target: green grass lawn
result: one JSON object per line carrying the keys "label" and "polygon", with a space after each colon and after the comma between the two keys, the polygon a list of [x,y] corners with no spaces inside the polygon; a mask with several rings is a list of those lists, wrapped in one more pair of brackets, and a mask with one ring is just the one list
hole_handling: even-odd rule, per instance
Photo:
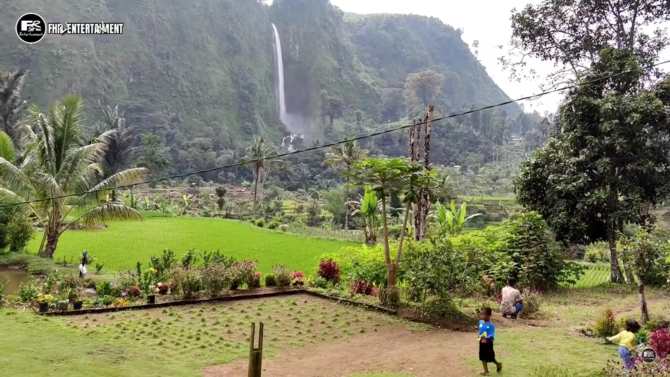
{"label": "green grass lawn", "polygon": [[[247,223],[229,220],[197,218],[151,218],[138,222],[114,222],[109,224],[109,228],[101,230],[73,231],[65,232],[58,244],[55,256],[56,260],[75,258],[75,262],[81,256],[82,250],[86,250],[104,264],[103,272],[107,272],[134,269],[137,262],[147,265],[151,255],[160,255],[164,249],[172,249],[179,257],[192,248],[201,250],[214,251],[218,249],[224,254],[242,260],[258,260],[260,272],[269,272],[274,264],[282,264],[292,269],[299,270],[307,274],[312,274],[318,265],[318,257],[323,254],[336,252],[355,243],[322,239],[305,238],[281,232],[259,228]],[[29,252],[36,253],[39,248],[42,234],[38,233],[29,245]]]}
{"label": "green grass lawn", "polygon": [[[601,342],[583,337],[579,337],[568,329],[558,328],[523,328],[497,329],[496,333],[495,348],[497,360],[503,363],[503,371],[505,375],[518,376],[546,377],[553,376],[590,377],[599,376],[608,359],[617,359],[617,349],[613,346],[606,346]],[[467,365],[481,370],[481,365],[476,354],[466,362]],[[488,369],[495,371],[495,367],[491,364]]]}

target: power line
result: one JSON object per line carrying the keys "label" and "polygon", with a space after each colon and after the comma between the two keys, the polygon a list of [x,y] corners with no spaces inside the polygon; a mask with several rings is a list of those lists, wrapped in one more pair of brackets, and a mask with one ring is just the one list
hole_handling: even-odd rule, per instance
{"label": "power line", "polygon": [[[71,197],[78,197],[89,194],[113,190],[130,188],[141,185],[157,183],[175,179],[184,178],[189,176],[203,174],[235,167],[239,167],[264,160],[265,159],[254,159],[197,171],[169,176],[126,185],[116,186],[109,188],[65,195],[35,200],[11,203],[0,206],[2,208],[30,204]],[[635,70],[628,70],[592,80],[583,81],[578,83],[507,101],[441,117],[430,121],[435,122],[507,105],[513,103],[532,99],[574,88],[582,85],[595,83],[625,74],[633,72]],[[357,141],[382,135],[424,124],[423,120],[418,122],[411,124],[379,131],[326,144],[311,147],[292,152],[288,152],[275,155],[273,158],[279,158],[313,151],[326,148],[330,148],[347,143],[351,141]],[[644,67],[647,69],[670,63],[670,59]]]}

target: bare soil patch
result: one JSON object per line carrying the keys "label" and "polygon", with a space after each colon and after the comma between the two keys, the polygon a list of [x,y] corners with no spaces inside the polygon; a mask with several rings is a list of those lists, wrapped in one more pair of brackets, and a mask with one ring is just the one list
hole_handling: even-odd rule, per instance
{"label": "bare soil patch", "polygon": [[[418,377],[456,377],[473,375],[473,370],[461,364],[465,358],[476,354],[477,350],[476,338],[471,334],[445,330],[417,331],[400,327],[384,326],[376,332],[357,335],[353,337],[307,347],[290,349],[282,352],[273,359],[264,360],[263,377],[344,377],[361,372],[380,372],[409,373]],[[205,377],[246,377],[248,373],[248,360],[241,360],[234,363],[206,368],[203,372]]]}

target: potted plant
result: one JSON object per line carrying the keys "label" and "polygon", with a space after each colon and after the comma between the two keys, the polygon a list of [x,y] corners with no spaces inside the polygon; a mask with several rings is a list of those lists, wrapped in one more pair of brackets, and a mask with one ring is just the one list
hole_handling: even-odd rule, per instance
{"label": "potted plant", "polygon": [[39,305],[39,312],[42,313],[47,312],[49,308],[49,304],[52,299],[53,301],[53,296],[52,296],[48,294],[40,294],[42,293],[38,294],[37,301]]}
{"label": "potted plant", "polygon": [[155,302],[156,297],[155,294],[159,291],[157,290],[159,289],[152,285],[149,285],[149,286],[146,293],[147,297],[147,303],[150,304],[155,304],[156,300]]}
{"label": "potted plant", "polygon": [[58,310],[60,310],[65,311],[69,309],[70,297],[71,289],[68,289],[61,292],[60,291],[59,300],[57,306]]}
{"label": "potted plant", "polygon": [[81,287],[74,289],[70,292],[69,300],[73,303],[73,306],[74,310],[81,310],[83,306],[83,302],[81,298]]}

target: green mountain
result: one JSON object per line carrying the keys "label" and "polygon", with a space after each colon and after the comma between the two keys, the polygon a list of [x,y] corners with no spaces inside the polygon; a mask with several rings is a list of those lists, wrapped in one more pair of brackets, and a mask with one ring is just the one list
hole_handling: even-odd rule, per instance
{"label": "green mountain", "polygon": [[[30,101],[44,107],[69,93],[80,93],[87,101],[91,122],[97,118],[101,107],[118,105],[126,111],[127,121],[139,131],[157,133],[172,151],[175,172],[206,168],[228,161],[257,134],[262,134],[278,144],[286,131],[277,114],[274,88],[275,70],[272,23],[276,25],[281,37],[284,60],[287,110],[310,120],[307,139],[334,140],[349,134],[358,134],[404,118],[416,118],[426,109],[421,100],[430,101],[441,114],[504,101],[509,99],[487,74],[455,29],[434,18],[405,15],[377,15],[365,16],[345,14],[326,0],[275,0],[270,7],[261,0],[198,0],[191,2],[167,0],[26,0],[4,3],[0,18],[0,70],[29,69],[24,92]],[[27,12],[37,12],[48,22],[125,22],[124,34],[119,36],[49,35],[35,45],[24,44],[16,38],[14,26],[19,16]],[[407,76],[431,69],[440,85],[412,99],[404,90]],[[516,117],[521,111],[517,105],[508,105],[499,117]],[[478,138],[467,147],[471,152],[487,148]],[[404,153],[406,148],[396,144],[386,154]],[[469,138],[486,136],[476,124]],[[460,157],[453,155],[442,158],[446,162],[458,162]],[[375,144],[383,150],[388,141]]]}

